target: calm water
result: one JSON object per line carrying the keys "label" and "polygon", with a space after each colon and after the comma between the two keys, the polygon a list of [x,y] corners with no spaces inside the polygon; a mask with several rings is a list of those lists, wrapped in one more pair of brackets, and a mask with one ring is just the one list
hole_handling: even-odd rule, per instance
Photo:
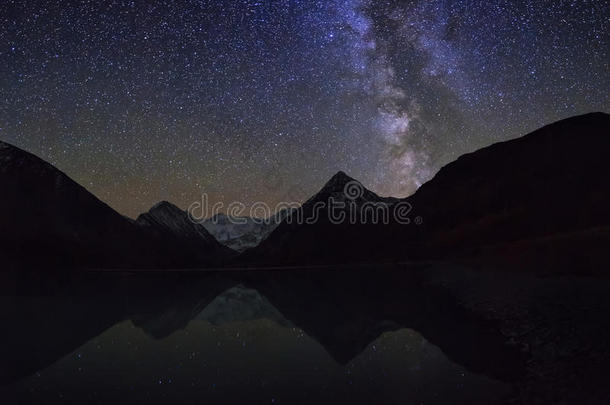
{"label": "calm water", "polygon": [[[510,377],[492,366],[510,355],[497,342],[487,326],[472,319],[440,291],[429,291],[417,284],[417,278],[394,275],[381,277],[370,269],[349,273],[290,272],[249,274],[127,275],[97,275],[86,280],[70,281],[67,286],[3,297],[3,309],[10,330],[4,334],[1,396],[9,403],[232,403],[291,404],[350,403],[384,404],[475,403],[498,403],[510,393]],[[473,341],[473,335],[486,337],[484,341]]]}

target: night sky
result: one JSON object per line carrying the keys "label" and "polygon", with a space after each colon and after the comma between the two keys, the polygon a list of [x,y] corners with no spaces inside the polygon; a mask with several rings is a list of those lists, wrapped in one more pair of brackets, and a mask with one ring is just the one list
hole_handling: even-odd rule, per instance
{"label": "night sky", "polygon": [[608,1],[565,0],[437,0],[385,1],[351,0],[301,1],[292,0],[126,1],[4,1],[0,2],[0,138],[48,160],[120,212],[133,217],[162,199],[185,208],[208,192],[211,202],[302,201],[318,190],[337,170],[344,170],[366,186],[382,195],[407,196],[448,162],[465,153],[497,141],[512,138],[559,119],[592,111],[610,111],[610,7]]}

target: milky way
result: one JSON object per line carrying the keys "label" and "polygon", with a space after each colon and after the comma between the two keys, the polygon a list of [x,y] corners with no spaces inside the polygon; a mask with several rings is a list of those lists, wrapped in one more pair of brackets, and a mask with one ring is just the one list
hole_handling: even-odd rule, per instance
{"label": "milky way", "polygon": [[547,123],[579,113],[610,110],[609,43],[610,6],[604,1],[446,1],[378,1],[366,0],[284,1],[243,0],[239,1],[61,1],[3,1],[0,7],[0,139],[32,152],[51,162],[126,216],[134,216],[163,199],[185,208],[206,192],[212,202],[302,201],[317,191],[334,172],[342,169],[381,195],[407,196],[455,157],[497,141],[518,136]]}

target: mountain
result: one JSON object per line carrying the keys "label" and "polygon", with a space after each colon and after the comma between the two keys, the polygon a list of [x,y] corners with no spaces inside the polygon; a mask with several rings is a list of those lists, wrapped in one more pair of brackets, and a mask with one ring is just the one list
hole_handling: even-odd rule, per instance
{"label": "mountain", "polygon": [[36,266],[106,266],[132,263],[128,257],[137,255],[146,247],[135,242],[130,246],[130,240],[138,240],[139,230],[130,221],[113,210],[63,173],[48,163],[31,154],[6,143],[0,142],[0,187],[2,194],[0,201],[0,230],[0,249],[9,262],[26,263]]}
{"label": "mountain", "polygon": [[[607,247],[610,243],[610,160],[606,157],[610,146],[610,114],[592,113],[559,121],[519,138],[495,144],[463,156],[441,169],[434,178],[405,200],[380,197],[343,172],[336,173],[321,190],[298,209],[288,212],[285,219],[267,236],[268,229],[254,228],[213,230],[241,250],[260,242],[257,247],[246,250],[238,260],[238,264],[294,265],[401,261],[410,260],[472,260],[519,268],[536,268],[553,272],[600,272],[610,267]],[[166,268],[220,265],[234,253],[219,244],[202,225],[191,222],[187,213],[168,203],[160,203],[134,221],[123,217],[56,168],[33,155],[0,141],[0,230],[0,251],[5,269],[16,266],[41,267],[102,267],[125,268],[143,267]]]}
{"label": "mountain", "polygon": [[520,263],[544,264],[548,266],[600,269],[603,263],[608,261],[606,250],[609,241],[610,207],[610,162],[606,152],[610,147],[610,115],[603,113],[592,113],[563,120],[544,127],[520,138],[498,143],[463,156],[441,169],[433,179],[422,186],[408,201],[423,219],[423,224],[418,230],[418,250],[410,255],[417,257],[455,257],[496,256]]}
{"label": "mountain", "polygon": [[[522,265],[529,268],[542,266],[545,271],[573,272],[602,271],[610,261],[606,249],[610,241],[610,181],[610,160],[606,157],[610,146],[610,114],[592,113],[559,121],[519,138],[495,144],[463,156],[444,167],[412,196],[402,200],[382,198],[363,188],[357,194],[352,211],[362,212],[363,203],[369,201],[387,204],[391,217],[390,222],[373,224],[362,221],[333,223],[324,215],[312,223],[282,224],[257,248],[245,254],[242,260],[271,264],[302,264],[375,261],[471,259],[490,259],[501,264]],[[356,181],[343,173],[337,173],[322,190],[304,204],[302,211],[308,216],[316,203],[323,203],[331,197],[345,200],[348,185]],[[396,213],[407,213],[407,221]]]}
{"label": "mountain", "polygon": [[248,217],[230,217],[222,213],[218,213],[202,223],[203,227],[221,243],[226,246],[236,251],[241,252],[247,249],[257,246],[268,234],[272,232],[282,219],[281,213],[266,219],[260,219]]}
{"label": "mountain", "polygon": [[232,250],[219,243],[207,230],[204,226],[192,220],[187,212],[168,202],[164,201],[155,205],[147,212],[137,217],[136,224],[149,232],[153,233],[167,241],[175,249],[190,258],[191,263],[218,264],[235,253]]}
{"label": "mountain", "polygon": [[178,248],[175,239],[158,232],[152,232],[118,213],[52,165],[33,155],[7,143],[0,142],[0,189],[2,193],[0,200],[0,251],[5,269],[36,268],[40,269],[77,267],[112,268],[137,268],[145,267],[164,268],[202,265],[183,247]]}
{"label": "mountain", "polygon": [[231,288],[214,298],[194,319],[205,320],[215,325],[222,325],[227,323],[248,321],[261,319],[265,318],[273,321],[282,326],[289,327],[293,327],[290,321],[286,320],[282,314],[263,296],[255,289],[248,288],[241,284]]}
{"label": "mountain", "polygon": [[[341,171],[333,176],[319,191],[299,208],[292,211],[286,218],[258,247],[244,253],[240,261],[247,264],[251,262],[269,264],[295,265],[325,263],[346,263],[366,260],[370,258],[376,259],[375,244],[368,242],[377,232],[378,228],[389,225],[390,214],[400,199],[388,197],[381,197],[364,187],[361,183]],[[388,221],[384,222],[382,213],[386,213]],[[374,220],[374,216],[378,216],[379,222]]]}

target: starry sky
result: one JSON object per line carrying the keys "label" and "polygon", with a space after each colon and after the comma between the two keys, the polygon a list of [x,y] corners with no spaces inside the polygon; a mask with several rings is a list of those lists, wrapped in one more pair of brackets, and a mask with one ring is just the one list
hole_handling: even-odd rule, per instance
{"label": "starry sky", "polygon": [[559,119],[592,111],[610,111],[610,3],[598,0],[317,0],[51,1],[2,0],[0,7],[0,138],[48,160],[121,213],[134,217],[162,199],[186,208],[206,193],[211,203],[240,201],[247,205],[259,200],[272,206],[281,201],[302,202],[318,190],[338,169],[346,172],[380,195],[407,196],[458,155],[501,140],[512,138]]}

